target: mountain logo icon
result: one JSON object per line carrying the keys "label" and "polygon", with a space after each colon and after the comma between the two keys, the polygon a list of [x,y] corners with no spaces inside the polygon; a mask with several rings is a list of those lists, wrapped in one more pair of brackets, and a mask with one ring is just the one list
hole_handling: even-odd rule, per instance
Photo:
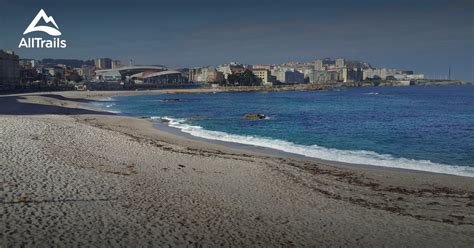
{"label": "mountain logo icon", "polygon": [[[60,33],[59,28],[54,19],[52,16],[48,16],[43,9],[41,9],[33,20],[23,33],[23,35],[33,32],[38,31],[44,32],[52,36],[59,36],[62,34]],[[46,23],[52,23],[56,28],[48,26],[37,26],[37,25],[40,20],[41,18]]]}

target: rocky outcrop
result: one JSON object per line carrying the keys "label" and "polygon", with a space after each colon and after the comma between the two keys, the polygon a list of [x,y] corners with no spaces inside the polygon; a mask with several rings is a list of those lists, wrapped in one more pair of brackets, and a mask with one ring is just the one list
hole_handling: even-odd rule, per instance
{"label": "rocky outcrop", "polygon": [[247,114],[243,115],[243,118],[253,120],[261,120],[266,119],[266,116],[263,114]]}
{"label": "rocky outcrop", "polygon": [[181,99],[173,98],[166,98],[164,99],[159,100],[162,102],[179,102],[180,100]]}

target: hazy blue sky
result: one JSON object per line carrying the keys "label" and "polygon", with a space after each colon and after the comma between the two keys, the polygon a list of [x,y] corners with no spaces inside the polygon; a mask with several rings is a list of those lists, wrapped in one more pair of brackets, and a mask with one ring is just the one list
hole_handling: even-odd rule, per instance
{"label": "hazy blue sky", "polygon": [[[28,1],[14,0],[0,0],[0,49],[15,50],[22,58],[68,58],[89,59],[97,57],[110,57],[127,62],[131,57],[139,64],[163,64],[169,66],[183,66],[214,65],[231,61],[246,63],[280,63],[290,61],[311,61],[318,57],[343,57],[368,61],[378,67],[393,67],[401,69],[411,69],[431,75],[446,75],[450,63],[455,77],[474,80],[473,64],[474,50],[474,0],[418,0],[404,1],[370,0],[306,1],[302,0],[272,1],[194,1],[96,0],[68,1],[32,0]],[[23,32],[41,8],[54,17],[69,46],[65,49],[17,49]]]}

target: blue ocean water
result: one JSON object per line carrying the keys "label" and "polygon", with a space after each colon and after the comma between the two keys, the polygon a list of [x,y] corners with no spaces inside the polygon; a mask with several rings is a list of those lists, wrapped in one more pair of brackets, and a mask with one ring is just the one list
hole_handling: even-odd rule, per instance
{"label": "blue ocean water", "polygon": [[[166,118],[170,121],[169,125],[192,135],[205,138],[267,147],[316,158],[353,163],[410,169],[469,176],[474,176],[474,86],[415,86],[411,87],[375,87],[349,88],[332,91],[254,92],[226,93],[178,94],[165,94],[115,97],[97,104],[110,111],[118,111],[124,114],[142,116],[151,116],[155,119]],[[269,117],[264,120],[249,120],[241,117],[247,113],[262,113]],[[180,101],[165,101],[173,97]]]}

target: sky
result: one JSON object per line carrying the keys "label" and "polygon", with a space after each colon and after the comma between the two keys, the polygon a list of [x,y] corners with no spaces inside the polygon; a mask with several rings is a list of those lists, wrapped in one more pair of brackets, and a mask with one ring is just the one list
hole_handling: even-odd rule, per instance
{"label": "sky", "polygon": [[[135,64],[148,65],[165,65],[171,67],[188,67],[214,65],[235,61],[247,64],[270,64],[294,61],[306,62],[325,57],[342,57],[370,62],[373,66],[411,70],[433,77],[446,77],[451,65],[453,78],[474,81],[474,0],[340,0],[336,1],[302,0],[255,0],[251,1],[179,0],[172,1],[148,0],[83,0],[79,1],[69,0],[54,1],[50,0],[0,0],[0,49],[15,51],[22,58],[63,58],[88,59],[107,57],[121,60],[125,64],[132,58]],[[53,16],[62,34],[61,39],[67,40],[67,49],[36,49],[18,48],[23,32],[41,8],[49,15]]]}

